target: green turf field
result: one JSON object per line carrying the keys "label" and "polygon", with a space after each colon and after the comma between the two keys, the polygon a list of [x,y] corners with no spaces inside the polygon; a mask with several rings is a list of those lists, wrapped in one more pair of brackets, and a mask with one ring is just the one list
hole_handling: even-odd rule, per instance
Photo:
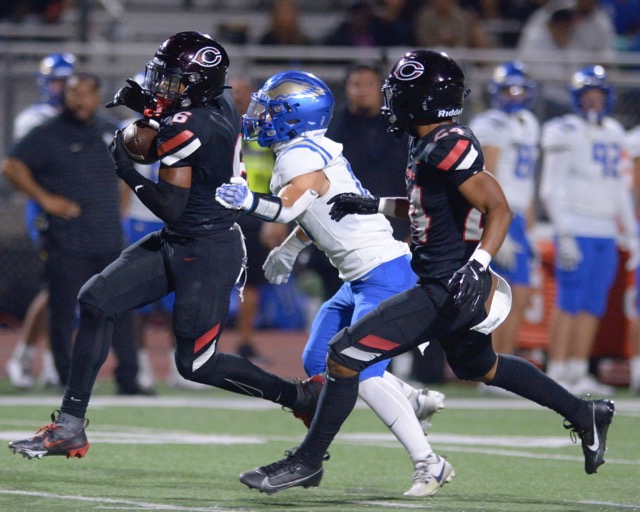
{"label": "green turf field", "polygon": [[621,391],[616,399],[617,411],[609,436],[607,462],[596,475],[585,475],[581,447],[572,444],[558,415],[522,400],[479,398],[473,387],[448,384],[437,388],[447,393],[446,408],[434,418],[430,442],[437,452],[448,457],[458,475],[433,498],[405,498],[402,494],[411,485],[412,465],[402,448],[369,410],[358,406],[332,446],[322,485],[316,489],[293,489],[270,496],[248,489],[237,481],[239,472],[274,461],[301,440],[305,430],[302,424],[272,404],[222,392],[180,392],[162,388],[159,397],[126,399],[97,392],[90,407],[88,436],[93,445],[85,459],[51,458],[28,460],[7,450],[6,442],[28,436],[45,423],[61,400],[55,394],[19,394],[0,381],[0,440],[5,447],[0,450],[0,512],[149,511],[231,511],[316,512],[414,510],[469,512],[583,512],[640,510],[640,401]]}

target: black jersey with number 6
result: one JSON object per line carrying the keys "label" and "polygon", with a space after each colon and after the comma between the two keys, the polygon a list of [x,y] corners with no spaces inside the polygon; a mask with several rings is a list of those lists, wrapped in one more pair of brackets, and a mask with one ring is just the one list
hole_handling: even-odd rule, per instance
{"label": "black jersey with number 6", "polygon": [[214,105],[195,108],[171,114],[161,119],[158,137],[158,152],[162,167],[192,167],[192,173],[190,193],[183,213],[177,221],[165,227],[168,233],[181,236],[205,236],[213,231],[228,230],[240,213],[225,208],[215,201],[215,191],[217,187],[229,182],[233,174],[233,170],[238,168],[241,137],[241,118],[229,93],[225,92]]}
{"label": "black jersey with number 6", "polygon": [[459,192],[458,187],[470,177],[484,170],[484,160],[479,142],[467,126],[454,123],[439,126],[421,139],[412,139],[409,154],[409,164],[406,177],[407,190],[410,201],[410,217],[412,229],[412,268],[420,278],[437,279],[449,277],[467,261],[479,242],[483,226],[483,216]]}

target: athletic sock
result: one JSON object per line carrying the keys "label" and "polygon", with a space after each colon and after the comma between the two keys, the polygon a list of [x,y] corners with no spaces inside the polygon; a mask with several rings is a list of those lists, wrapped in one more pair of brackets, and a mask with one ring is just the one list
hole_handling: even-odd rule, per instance
{"label": "athletic sock", "polygon": [[578,427],[585,427],[588,416],[587,402],[575,396],[542,372],[535,366],[527,361],[515,356],[500,354],[495,376],[489,385],[500,387],[555,411]]}
{"label": "athletic sock", "polygon": [[414,464],[425,459],[433,451],[416,416],[411,403],[394,384],[385,377],[375,376],[362,381],[359,385],[359,396],[376,414],[391,431],[401,443],[411,458]]}
{"label": "athletic sock", "polygon": [[295,454],[306,463],[314,467],[322,466],[322,462],[329,446],[354,407],[358,397],[358,390],[359,374],[353,377],[343,378],[332,375],[328,373],[325,384],[319,398],[318,407],[310,428],[304,440]]}

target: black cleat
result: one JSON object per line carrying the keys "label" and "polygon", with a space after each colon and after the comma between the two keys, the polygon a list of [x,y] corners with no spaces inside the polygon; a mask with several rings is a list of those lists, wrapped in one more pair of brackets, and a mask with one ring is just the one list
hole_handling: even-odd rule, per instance
{"label": "black cleat", "polygon": [[564,427],[571,430],[571,437],[576,443],[576,436],[580,438],[583,452],[585,459],[585,470],[587,474],[592,474],[597,472],[597,468],[605,463],[604,456],[606,449],[606,444],[608,429],[614,415],[615,410],[615,406],[613,401],[607,399],[589,400],[588,403],[591,415],[589,427],[584,429],[579,429],[565,419]]}
{"label": "black cleat", "polygon": [[296,383],[298,392],[298,397],[296,402],[296,406],[292,408],[293,415],[302,421],[307,428],[309,428],[313,419],[317,406],[320,393],[325,383],[325,379],[322,374],[318,374]]}
{"label": "black cleat", "polygon": [[44,456],[63,455],[67,457],[83,458],[89,449],[90,445],[87,439],[84,428],[88,425],[88,419],[85,423],[83,428],[78,431],[72,431],[68,429],[62,424],[58,423],[54,411],[51,415],[52,423],[44,426],[39,429],[34,437],[22,440],[10,442],[8,446],[13,453],[19,453],[28,459],[37,458],[41,458]]}
{"label": "black cleat", "polygon": [[300,486],[306,488],[319,486],[321,480],[323,475],[323,470],[322,466],[315,468],[309,466],[296,457],[294,449],[285,452],[286,457],[280,461],[242,473],[239,477],[241,482],[249,487],[268,494],[272,494],[291,487]]}

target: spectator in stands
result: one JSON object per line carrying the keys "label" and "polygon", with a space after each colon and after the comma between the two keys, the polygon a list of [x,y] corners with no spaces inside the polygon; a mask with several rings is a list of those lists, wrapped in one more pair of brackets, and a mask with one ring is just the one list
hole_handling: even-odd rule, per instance
{"label": "spectator in stands", "polygon": [[[98,77],[87,74],[75,74],[67,79],[64,91],[64,105],[62,113],[30,131],[10,149],[2,167],[5,175],[16,188],[38,202],[46,214],[47,225],[42,234],[44,248],[47,254],[45,270],[50,292],[50,341],[56,368],[62,384],[66,383],[69,370],[78,293],[82,285],[116,258],[123,246],[118,182],[107,147],[117,127],[115,123],[96,114],[101,104],[100,83]],[[118,358],[118,366],[115,373],[118,394],[137,394],[141,391],[136,385],[137,359],[131,315],[122,315],[115,325],[114,349]]]}
{"label": "spectator in stands", "polygon": [[569,47],[572,49],[595,52],[603,52],[602,58],[606,57],[608,52],[613,52],[616,47],[616,36],[614,23],[608,11],[601,6],[599,0],[575,0],[574,15],[574,27]]}
{"label": "spectator in stands", "polygon": [[616,48],[621,51],[640,51],[640,0],[628,0],[624,1],[616,0],[601,0],[601,6],[608,12],[614,23],[616,34]]}
{"label": "spectator in stands", "polygon": [[474,12],[461,7],[458,0],[430,0],[423,1],[423,5],[417,13],[413,27],[413,35],[417,45],[423,47],[452,47],[485,48],[491,46],[488,36],[478,21],[477,16]]}
{"label": "spectator in stands", "polygon": [[520,58],[527,63],[532,76],[536,79],[546,79],[540,93],[542,105],[541,119],[545,120],[565,114],[570,111],[570,102],[566,92],[567,66],[565,62],[549,60],[549,57],[558,57],[570,50],[570,44],[575,24],[573,13],[569,8],[557,9],[547,15],[547,9],[543,7],[532,15],[523,29],[518,45]]}
{"label": "spectator in stands", "polygon": [[[29,306],[22,327],[22,338],[17,344],[12,355],[7,364],[7,372],[12,386],[22,389],[30,389],[33,384],[32,366],[39,342],[46,338],[47,347],[43,350],[39,382],[46,387],[59,385],[59,378],[53,362],[47,335],[48,327],[48,306],[49,294],[44,286],[38,293]],[[53,53],[44,57],[40,62],[36,80],[39,93],[39,100],[19,113],[14,121],[13,134],[15,143],[37,126],[60,113],[62,109],[62,94],[65,81],[73,73],[75,65],[75,56],[68,53]],[[28,199],[25,208],[25,220],[28,234],[34,245],[42,257],[39,228],[41,224],[43,212],[36,201]]]}
{"label": "spectator in stands", "polygon": [[[262,266],[270,250],[282,243],[287,237],[289,230],[286,224],[271,223],[265,222],[253,216],[246,215],[237,218],[244,234],[247,248],[247,260],[246,280],[237,315],[236,324],[240,340],[234,351],[239,355],[247,358],[255,363],[268,363],[268,359],[260,353],[255,344],[256,332],[255,328],[260,304],[260,290],[265,286],[270,286],[264,275]],[[255,142],[242,141],[242,155],[246,170],[249,188],[254,192],[269,193],[269,187],[275,159],[273,152],[268,148],[262,147]],[[251,94],[257,89],[252,80],[245,75],[236,75],[230,77],[228,82],[232,89],[233,98],[241,114],[246,113],[251,99]]]}
{"label": "spectator in stands", "polygon": [[300,19],[300,13],[297,5],[296,0],[274,0],[269,13],[270,19],[270,23],[268,29],[259,39],[259,44],[266,45],[307,45],[311,43],[311,39],[305,34],[301,26]]}
{"label": "spectator in stands", "polygon": [[[506,239],[491,263],[495,271],[506,279],[511,288],[513,300],[510,313],[505,320],[492,334],[492,343],[496,353],[514,355],[516,346],[516,341],[532,291],[531,282],[531,271],[534,261],[534,251],[528,235],[535,222],[534,194],[535,190],[535,176],[540,130],[539,122],[531,110],[534,97],[535,83],[531,80],[525,67],[521,62],[511,61],[497,66],[488,85],[492,108],[472,118],[470,127],[480,142],[484,155],[486,169],[495,175],[502,187],[514,214]],[[483,392],[497,392],[502,395],[505,390],[480,383],[478,388]]]}
{"label": "spectator in stands", "polygon": [[541,196],[554,229],[555,255],[555,270],[557,289],[556,309],[550,326],[547,374],[577,395],[588,393],[611,395],[614,389],[595,380],[588,372],[591,350],[618,266],[617,238],[622,225],[622,236],[635,264],[640,250],[631,194],[623,171],[625,131],[620,123],[608,116],[613,106],[613,96],[604,67],[598,65],[582,68],[574,74],[571,81],[571,95],[575,113],[553,119],[545,123],[542,130],[543,168]]}
{"label": "spectator in stands", "polygon": [[374,5],[374,34],[376,46],[411,46],[414,44],[412,31],[411,29],[415,13],[419,4],[419,0],[378,0]]}
{"label": "spectator in stands", "polygon": [[374,25],[374,15],[371,5],[366,1],[357,1],[348,8],[344,20],[332,31],[327,34],[322,40],[323,44],[335,46],[348,46],[371,47],[376,46],[376,31]]}

